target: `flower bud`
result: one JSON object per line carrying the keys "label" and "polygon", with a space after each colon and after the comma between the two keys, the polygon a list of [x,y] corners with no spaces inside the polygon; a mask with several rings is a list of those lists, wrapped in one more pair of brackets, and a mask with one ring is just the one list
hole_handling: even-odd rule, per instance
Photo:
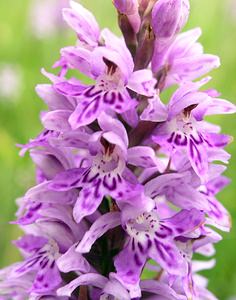
{"label": "flower bud", "polygon": [[187,22],[189,14],[189,0],[159,0],[155,5],[152,12],[152,23],[154,32],[157,38],[171,38],[179,32]]}
{"label": "flower bud", "polygon": [[171,44],[174,40],[177,34],[179,33],[186,23],[188,19],[190,6],[189,4],[189,0],[159,0],[155,5],[152,12],[152,23],[153,29],[155,36],[155,48],[153,57],[152,62],[152,68],[155,73],[162,65],[165,55]]}
{"label": "flower bud", "polygon": [[128,14],[128,15],[132,14],[137,10],[138,4],[137,0],[114,0],[113,2],[115,6],[121,13]]}
{"label": "flower bud", "polygon": [[139,9],[143,11],[145,11],[147,8],[149,4],[150,0],[139,0]]}
{"label": "flower bud", "polygon": [[142,17],[148,14],[152,11],[153,7],[158,0],[139,0],[139,12],[141,16]]}
{"label": "flower bud", "polygon": [[140,27],[141,21],[139,14],[138,7],[139,7],[138,0],[114,0],[113,2],[115,6],[119,13],[124,15],[127,16],[127,17],[132,28],[135,33],[137,33],[138,32]]}

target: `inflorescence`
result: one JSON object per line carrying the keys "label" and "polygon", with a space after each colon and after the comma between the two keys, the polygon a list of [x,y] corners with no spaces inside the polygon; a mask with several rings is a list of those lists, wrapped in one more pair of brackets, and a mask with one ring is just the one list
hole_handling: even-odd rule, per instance
{"label": "inflorescence", "polygon": [[[116,299],[123,300],[138,299],[185,300],[189,299],[210,300],[217,299],[207,288],[207,280],[197,272],[214,266],[214,244],[221,240],[220,234],[213,229],[230,231],[230,215],[215,196],[230,182],[223,174],[230,156],[223,148],[231,141],[231,137],[220,133],[219,127],[204,120],[209,115],[234,113],[236,109],[234,105],[220,97],[216,90],[203,88],[212,79],[204,75],[220,65],[219,57],[204,53],[202,45],[198,41],[202,31],[198,28],[180,33],[188,19],[190,9],[189,0],[114,0],[114,5],[118,13],[118,21],[123,37],[117,37],[108,29],[101,30],[94,16],[80,4],[72,1],[70,8],[63,9],[63,18],[76,33],[77,37],[76,45],[63,48],[59,59],[53,67],[60,69],[57,75],[42,70],[51,83],[38,85],[35,90],[48,106],[48,110],[41,113],[41,119],[44,129],[38,136],[22,146],[21,155],[28,151],[36,167],[36,185],[17,201],[18,207],[16,223],[24,232],[24,236],[15,242],[24,260],[0,271],[0,295],[6,300],[43,299],[76,300]],[[90,78],[84,83],[76,78],[76,70]],[[167,91],[174,91],[167,103]],[[203,255],[209,260],[196,260],[196,253],[198,259]]]}

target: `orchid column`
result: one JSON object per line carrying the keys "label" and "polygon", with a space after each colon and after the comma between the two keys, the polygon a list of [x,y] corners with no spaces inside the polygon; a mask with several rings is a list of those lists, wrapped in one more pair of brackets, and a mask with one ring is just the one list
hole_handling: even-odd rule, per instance
{"label": "orchid column", "polygon": [[[220,127],[206,121],[205,116],[216,114],[227,114],[236,112],[236,107],[226,100],[222,99],[216,90],[203,87],[212,79],[205,74],[220,66],[218,56],[203,53],[203,47],[198,41],[202,31],[198,28],[180,34],[188,19],[190,9],[188,0],[113,0],[123,37],[117,37],[108,29],[101,30],[94,16],[79,3],[71,1],[71,7],[63,9],[63,18],[76,33],[76,44],[62,49],[60,58],[53,66],[60,69],[56,75],[42,70],[51,83],[38,85],[35,90],[48,106],[48,110],[41,113],[41,119],[44,129],[38,136],[22,146],[21,155],[28,151],[36,167],[36,185],[17,201],[19,208],[14,222],[24,231],[24,236],[14,242],[21,252],[23,260],[0,271],[0,299],[26,299],[95,300],[99,299],[128,300],[132,299],[157,300],[211,300],[217,298],[207,290],[207,280],[196,272],[214,267],[214,244],[220,241],[221,237],[214,229],[230,231],[230,214],[216,198],[217,193],[230,182],[223,174],[230,156],[223,148],[231,141],[231,137],[220,133]],[[87,85],[75,77],[69,77],[73,69],[89,77],[91,84]],[[167,104],[163,102],[163,92],[171,87],[174,91]],[[195,260],[195,253],[208,258],[201,261]]]}

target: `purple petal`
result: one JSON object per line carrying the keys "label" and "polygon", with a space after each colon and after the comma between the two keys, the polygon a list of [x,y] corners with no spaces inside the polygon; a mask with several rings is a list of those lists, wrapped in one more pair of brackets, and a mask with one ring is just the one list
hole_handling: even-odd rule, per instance
{"label": "purple petal", "polygon": [[81,190],[73,210],[73,215],[76,222],[78,223],[86,216],[88,216],[94,213],[102,201],[104,195],[104,191],[101,187],[101,181],[100,177],[97,181],[96,179],[91,186],[85,187]]}
{"label": "purple petal", "polygon": [[213,244],[217,243],[222,240],[222,236],[210,228],[208,227],[206,228],[205,226],[203,234],[200,238],[195,240],[193,244],[193,251],[198,253],[198,251],[201,252],[202,247]]}
{"label": "purple petal", "polygon": [[41,97],[48,106],[50,110],[71,110],[74,108],[73,107],[66,97],[63,96],[56,92],[52,85],[48,84],[40,84],[36,86],[36,90],[37,94]]}
{"label": "purple petal", "polygon": [[68,24],[70,26],[75,30],[78,36],[81,41],[86,43],[91,46],[95,46],[97,45],[100,32],[100,30],[96,20],[92,13],[90,12],[77,2],[71,1],[71,8],[72,9],[68,8],[63,9],[63,16],[65,20]]}
{"label": "purple petal", "polygon": [[206,74],[212,70],[219,67],[220,65],[220,61],[218,57],[213,55],[207,54],[204,54],[196,56],[185,57],[176,61],[173,65],[172,68],[172,72],[178,74],[179,74],[181,82],[182,81],[187,81],[193,80],[202,76]]}
{"label": "purple petal", "polygon": [[148,197],[145,196],[143,186],[137,183],[135,184],[129,182],[123,179],[119,182],[116,190],[110,193],[111,196],[116,200],[118,205],[122,207],[124,206],[122,205],[128,204],[132,206],[137,208],[138,210],[140,209],[149,211],[151,207],[152,208],[153,204],[153,200]]}
{"label": "purple petal", "polygon": [[69,248],[69,250],[58,259],[57,260],[56,262],[58,267],[61,272],[66,273],[73,271],[78,271],[82,273],[90,273],[88,272],[92,269],[91,268],[89,264],[85,258],[79,253],[75,251],[76,249],[76,245],[74,245]]}
{"label": "purple petal", "polygon": [[86,169],[82,169],[76,168],[75,169],[71,169],[64,172],[60,173],[48,184],[48,188],[57,191],[67,191],[73,188],[81,186],[80,185],[80,181]]}
{"label": "purple petal", "polygon": [[80,239],[84,232],[83,233],[82,226],[79,229],[78,226],[73,219],[72,214],[72,210],[70,206],[68,205],[62,205],[58,203],[56,205],[55,203],[40,209],[40,215],[48,219],[55,220],[65,225],[70,228],[73,233],[77,236],[77,234],[79,234],[78,239],[79,237]]}
{"label": "purple petal", "polygon": [[[118,149],[119,147],[121,151],[122,150],[124,156],[126,156],[127,151],[127,147],[126,140],[125,141],[126,136],[123,136],[121,137],[112,131],[108,132],[105,132],[103,135],[104,140],[105,139],[111,144],[118,146]],[[120,159],[121,161],[121,158]]]}
{"label": "purple petal", "polygon": [[156,81],[153,77],[151,70],[140,70],[132,73],[128,81],[127,87],[137,93],[148,97],[154,96],[155,90]]}
{"label": "purple petal", "polygon": [[[104,58],[116,65],[120,72],[120,83],[124,82],[124,86],[126,84],[128,80],[132,73],[133,69],[131,71],[131,67],[129,63],[133,63],[133,61],[132,61],[127,64],[127,60],[126,62],[127,57],[123,55],[123,51],[119,53],[118,49],[113,49],[106,47],[99,47],[94,50],[92,60],[93,58],[93,62],[94,67],[98,68],[99,65],[99,67],[100,71],[103,64],[104,68],[104,71],[106,66],[104,62]],[[96,73],[98,73],[97,70]]]}
{"label": "purple petal", "polygon": [[[58,203],[69,204],[74,202],[78,194],[76,191],[63,191],[57,192],[59,191],[50,190],[51,186],[48,182],[47,182],[40,184],[32,188],[26,193],[25,197],[27,201],[31,201],[37,203]],[[53,183],[52,186],[53,188]]]}
{"label": "purple petal", "polygon": [[103,112],[102,112],[99,117],[98,119],[98,123],[100,127],[103,131],[112,131],[118,135],[122,140],[124,140],[126,147],[128,147],[128,136],[125,128],[123,124],[118,120]]}
{"label": "purple petal", "polygon": [[145,146],[137,146],[128,149],[128,158],[127,156],[128,163],[137,166],[147,168],[156,167],[158,163],[157,160],[156,155],[153,149],[149,147]]}
{"label": "purple petal", "polygon": [[140,284],[142,291],[152,293],[156,295],[161,296],[167,299],[174,300],[186,300],[186,296],[182,296],[176,293],[170,286],[163,282],[159,282],[155,280],[142,280]]}
{"label": "purple petal", "polygon": [[196,209],[193,209],[189,210],[183,210],[172,217],[163,221],[160,223],[173,229],[175,235],[177,236],[179,235],[183,235],[192,231],[193,231],[199,227],[205,222],[204,213]]}
{"label": "purple petal", "polygon": [[128,110],[123,113],[122,112],[122,117],[127,124],[131,127],[134,128],[138,125],[139,119],[138,112],[137,114],[136,107],[134,107],[129,110]]}
{"label": "purple petal", "polygon": [[78,104],[75,110],[71,115],[69,119],[69,122],[72,128],[72,129],[76,129],[82,126],[84,126],[92,123],[99,115],[102,109],[103,105],[101,97],[101,95],[99,95],[94,98],[85,100],[81,100]]}
{"label": "purple petal", "polygon": [[201,144],[197,144],[193,138],[191,138],[189,139],[188,148],[188,156],[192,166],[195,171],[199,176],[201,178],[204,180],[206,180],[206,176],[208,169],[208,163],[207,150],[205,146]]}
{"label": "purple petal", "polygon": [[64,131],[70,131],[71,129],[71,127],[68,121],[69,118],[71,114],[71,111],[69,110],[54,110],[56,111],[49,112],[45,114],[44,115],[42,118],[42,123],[46,129],[50,130],[66,132]]}
{"label": "purple petal", "polygon": [[189,0],[170,0],[172,1],[161,0],[156,3],[152,11],[152,25],[156,38],[154,54],[152,62],[152,67],[155,73],[160,67],[165,64],[163,60],[169,47],[175,38],[176,34],[180,31],[187,21],[189,14]]}
{"label": "purple petal", "polygon": [[24,214],[19,216],[17,221],[12,222],[12,224],[25,225],[33,224],[34,222],[40,218],[40,210],[42,207],[43,206],[42,203],[36,203],[32,202],[32,203],[29,202],[27,206],[27,203],[25,207],[25,212]]}
{"label": "purple petal", "polygon": [[236,112],[236,106],[232,103],[228,101],[227,100],[214,98],[211,103],[208,107],[207,112],[206,110],[206,115],[227,114],[231,114]]}
{"label": "purple petal", "polygon": [[141,291],[139,286],[140,276],[140,275],[145,264],[147,257],[147,253],[146,255],[144,254],[138,253],[132,249],[132,243],[133,245],[132,239],[129,239],[128,243],[123,249],[115,258],[114,262],[116,269],[117,274],[116,272],[115,278],[119,280],[122,284],[124,286],[130,291],[130,294],[131,298],[140,297],[141,295]]}
{"label": "purple petal", "polygon": [[[221,148],[209,148],[208,151],[208,157],[210,162],[216,161],[220,161],[226,164],[228,164],[231,157],[231,156],[228,152]],[[211,173],[210,175],[212,175]]]}
{"label": "purple petal", "polygon": [[53,85],[56,91],[60,94],[67,96],[73,96],[73,97],[82,95],[85,90],[87,90],[88,87],[82,85],[77,83],[72,83],[68,81],[62,81]]}
{"label": "purple petal", "polygon": [[76,249],[76,251],[80,252],[81,253],[88,253],[90,250],[94,242],[110,229],[111,229],[121,224],[120,216],[120,212],[111,212],[104,215],[97,219],[86,233]]}
{"label": "purple petal", "polygon": [[[223,173],[218,173],[217,176],[212,178],[211,181],[208,182],[206,186],[207,186],[207,188],[210,193],[210,194],[215,195],[217,194],[231,182],[229,178],[226,177],[221,175]],[[218,170],[214,168],[215,173]]]}
{"label": "purple petal", "polygon": [[[178,60],[180,58],[187,57],[196,54],[196,45],[199,45],[195,42],[198,40],[202,33],[201,28],[195,28],[190,30],[189,30],[178,35],[176,39],[171,46],[169,50],[168,57],[168,61],[171,65],[174,61],[174,60]],[[198,53],[202,55],[203,51],[202,47],[198,48],[197,46]]]}
{"label": "purple petal", "polygon": [[201,103],[198,107],[194,109],[193,114],[196,119],[200,121],[204,118],[204,116],[210,115],[225,114],[232,114],[236,112],[236,106],[228,101],[227,100],[214,98],[209,97],[208,101]]}
{"label": "purple petal", "polygon": [[64,168],[63,163],[65,162],[61,162],[57,156],[52,154],[48,151],[33,149],[31,150],[30,151],[30,156],[31,158],[38,168],[42,173],[42,174],[46,180],[50,180],[54,178],[56,174],[64,171]]}
{"label": "purple petal", "polygon": [[[205,93],[201,92],[197,92],[197,90],[203,83],[201,80],[200,82],[196,83],[188,83],[181,86],[173,95],[168,105],[169,115],[169,119],[171,119],[180,113],[186,108],[192,105],[196,105],[203,102],[208,99],[208,95]],[[204,81],[204,85],[206,83],[205,81],[208,81],[208,78]]]}
{"label": "purple petal", "polygon": [[207,213],[208,215],[212,220],[211,224],[224,231],[229,232],[232,226],[232,224],[231,217],[229,213],[222,204],[213,197],[209,197],[208,199],[210,208],[208,212]]}
{"label": "purple petal", "polygon": [[29,253],[40,249],[47,243],[47,239],[46,238],[32,235],[26,235],[21,238],[13,242],[19,248]]}
{"label": "purple petal", "polygon": [[166,106],[162,103],[158,95],[156,95],[156,96],[150,99],[148,99],[148,104],[147,108],[143,111],[140,117],[140,119],[145,121],[160,122],[166,121],[168,115]]}
{"label": "purple petal", "polygon": [[91,72],[91,66],[90,62],[91,56],[91,51],[82,47],[77,46],[75,47],[70,46],[62,49],[61,52],[62,57],[65,59],[68,64],[70,68],[79,70],[81,72],[91,78],[93,78],[93,74]]}
{"label": "purple petal", "polygon": [[128,292],[121,283],[114,278],[112,278],[113,273],[112,275],[110,272],[110,279],[105,286],[103,290],[103,292],[114,297],[116,298],[114,299],[130,300],[130,297]]}
{"label": "purple petal", "polygon": [[59,286],[62,281],[60,273],[55,262],[56,261],[54,261],[50,263],[49,267],[45,270],[43,270],[43,269],[38,272],[33,284],[31,291],[34,293],[38,293],[40,294],[50,292]]}
{"label": "purple petal", "polygon": [[147,183],[145,185],[145,193],[151,197],[154,197],[162,193],[164,187],[168,186],[174,186],[186,175],[183,173],[172,173],[170,174],[164,174],[155,178],[151,180]]}
{"label": "purple petal", "polygon": [[118,66],[121,70],[125,78],[126,83],[129,77],[132,73],[134,69],[134,64],[132,56],[130,52],[125,43],[123,38],[118,37],[108,29],[106,27],[102,32],[100,37],[104,40],[106,48],[110,49],[118,53],[121,60],[120,63],[116,60],[114,60],[110,55],[110,60],[118,65]]}
{"label": "purple petal", "polygon": [[63,287],[58,289],[57,292],[58,296],[66,296],[70,297],[73,291],[78,287],[83,285],[88,286],[86,285],[91,285],[98,288],[103,289],[103,288],[108,281],[109,280],[105,277],[101,275],[93,273],[87,273],[89,274],[80,275],[79,277],[72,281],[68,284]]}
{"label": "purple petal", "polygon": [[226,146],[232,141],[232,137],[228,135],[221,134],[215,133],[207,133],[203,135],[206,141],[210,147],[217,147],[222,148]]}
{"label": "purple petal", "polygon": [[178,249],[173,242],[168,242],[163,240],[161,241],[155,239],[154,241],[154,245],[152,247],[149,252],[149,256],[162,266],[161,267],[169,273],[173,275],[179,275],[183,276],[183,275],[187,274],[188,268],[187,263],[183,258]]}
{"label": "purple petal", "polygon": [[107,95],[105,99],[105,93],[103,96],[103,102],[104,102],[106,106],[108,111],[110,110],[114,110],[116,113],[121,114],[127,111],[134,109],[137,105],[137,101],[133,98],[131,98],[127,90],[125,89],[123,89],[118,92],[114,91],[113,93],[112,89]]}
{"label": "purple petal", "polygon": [[193,263],[193,272],[199,272],[205,270],[212,269],[216,264],[216,260],[214,259],[210,259],[212,260],[204,261],[196,261],[196,259]]}
{"label": "purple petal", "polygon": [[190,209],[195,208],[195,209],[207,211],[209,208],[209,204],[205,196],[195,189],[187,184],[178,184],[175,189],[174,188],[172,192],[167,192],[166,194],[170,202],[171,202],[178,207],[185,209]]}
{"label": "purple petal", "polygon": [[57,243],[59,248],[62,253],[67,251],[73,244],[75,240],[75,236],[68,227],[67,225],[55,219],[41,219],[37,221],[37,225],[35,229],[35,227],[32,228],[33,232],[36,231],[35,235],[36,234],[39,234],[53,240]]}

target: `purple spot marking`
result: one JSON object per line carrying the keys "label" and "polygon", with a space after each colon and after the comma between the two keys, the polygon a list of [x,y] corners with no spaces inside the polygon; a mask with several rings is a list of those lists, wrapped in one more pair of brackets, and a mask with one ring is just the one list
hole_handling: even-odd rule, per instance
{"label": "purple spot marking", "polygon": [[89,98],[93,98],[98,95],[102,93],[102,91],[100,90],[94,91],[96,88],[96,86],[91,86],[90,88],[85,91],[84,96]]}
{"label": "purple spot marking", "polygon": [[112,105],[115,103],[116,95],[117,94],[113,91],[109,92],[104,93],[103,98],[103,102],[107,104]]}

